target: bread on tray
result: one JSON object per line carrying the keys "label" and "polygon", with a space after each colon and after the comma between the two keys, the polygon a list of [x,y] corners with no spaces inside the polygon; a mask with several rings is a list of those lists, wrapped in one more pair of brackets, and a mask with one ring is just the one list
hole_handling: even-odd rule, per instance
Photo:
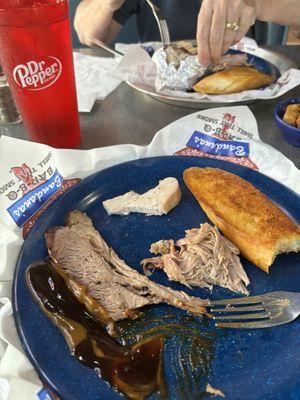
{"label": "bread on tray", "polygon": [[250,183],[236,175],[216,168],[201,168],[193,167],[184,171],[184,181],[191,191],[210,220],[221,230],[223,234],[239,248],[242,255],[267,273],[277,254],[300,251],[300,227],[287,214]]}
{"label": "bread on tray", "polygon": [[214,73],[205,77],[193,86],[193,88],[196,92],[200,92],[208,94],[227,94],[239,92],[246,90],[255,89],[271,84],[275,77],[263,73],[254,68],[245,66],[238,66],[229,69]]}

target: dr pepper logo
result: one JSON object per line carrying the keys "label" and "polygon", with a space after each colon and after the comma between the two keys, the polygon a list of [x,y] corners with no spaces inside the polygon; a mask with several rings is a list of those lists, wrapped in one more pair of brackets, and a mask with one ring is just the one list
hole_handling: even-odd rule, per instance
{"label": "dr pepper logo", "polygon": [[20,64],[15,67],[13,71],[13,76],[15,81],[20,87],[35,91],[42,90],[48,87],[56,82],[59,78],[61,74],[62,70],[62,66],[61,61],[57,58],[52,56],[48,56],[47,60],[37,61],[29,61],[25,64]]}

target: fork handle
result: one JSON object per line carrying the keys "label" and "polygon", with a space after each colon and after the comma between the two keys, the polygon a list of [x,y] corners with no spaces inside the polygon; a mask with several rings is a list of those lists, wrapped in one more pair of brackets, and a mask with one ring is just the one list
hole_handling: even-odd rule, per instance
{"label": "fork handle", "polygon": [[168,26],[163,14],[160,8],[153,4],[151,0],[146,0],[146,1],[151,8],[153,14],[157,22],[161,38],[162,43],[164,47],[170,45],[170,36]]}

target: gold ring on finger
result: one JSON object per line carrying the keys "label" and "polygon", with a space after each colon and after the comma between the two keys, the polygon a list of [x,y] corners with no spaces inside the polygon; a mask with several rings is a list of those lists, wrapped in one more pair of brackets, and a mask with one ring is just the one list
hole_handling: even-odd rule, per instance
{"label": "gold ring on finger", "polygon": [[225,29],[227,29],[234,32],[238,31],[240,27],[238,23],[234,22],[227,22],[225,26]]}

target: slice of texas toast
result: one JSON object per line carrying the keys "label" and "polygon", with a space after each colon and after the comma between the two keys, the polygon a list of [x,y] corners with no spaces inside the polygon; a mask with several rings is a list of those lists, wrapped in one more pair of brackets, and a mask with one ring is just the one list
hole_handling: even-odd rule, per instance
{"label": "slice of texas toast", "polygon": [[215,168],[201,168],[193,167],[184,171],[184,181],[196,198],[209,219],[222,231],[224,235],[236,245],[244,257],[267,273],[277,254],[288,252],[300,252],[300,228],[294,221],[255,187],[245,180],[234,174]]}

